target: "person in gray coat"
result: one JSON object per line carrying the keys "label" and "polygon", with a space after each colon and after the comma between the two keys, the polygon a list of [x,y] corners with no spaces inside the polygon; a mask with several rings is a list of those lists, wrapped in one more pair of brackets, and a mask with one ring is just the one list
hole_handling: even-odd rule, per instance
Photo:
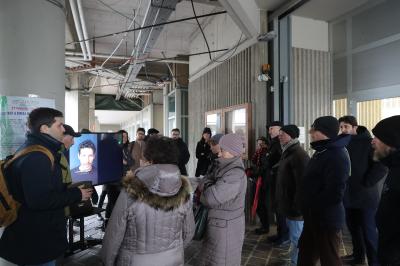
{"label": "person in gray coat", "polygon": [[245,227],[245,219],[244,215],[245,197],[247,183],[243,163],[241,157],[244,149],[242,137],[236,134],[227,134],[222,137],[219,142],[221,150],[221,157],[216,159],[217,167],[214,175],[206,175],[204,183],[204,188],[200,200],[205,206],[209,208],[208,215],[208,221],[204,239],[202,245],[200,257],[200,265],[221,265],[238,266],[241,262],[241,253],[244,239]]}
{"label": "person in gray coat", "polygon": [[178,153],[177,148],[173,140],[165,137],[153,136],[147,141],[144,156],[148,160],[150,165],[138,168],[133,175],[124,177],[123,187],[108,224],[103,241],[103,246],[100,254],[105,265],[110,266],[114,265],[125,266],[184,266],[184,248],[192,239],[195,227],[190,194],[191,188],[188,180],[180,175],[180,171],[177,165],[178,159]]}

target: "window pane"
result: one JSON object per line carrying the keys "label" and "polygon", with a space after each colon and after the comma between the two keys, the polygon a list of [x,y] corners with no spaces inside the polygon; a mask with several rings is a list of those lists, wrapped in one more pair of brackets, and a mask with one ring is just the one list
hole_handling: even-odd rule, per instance
{"label": "window pane", "polygon": [[168,97],[168,117],[169,117],[175,116],[175,94],[174,94]]}
{"label": "window pane", "polygon": [[218,133],[221,133],[221,114],[219,113],[216,113],[212,114],[208,114],[206,118],[206,126],[210,128],[212,132],[212,135],[214,135]]}

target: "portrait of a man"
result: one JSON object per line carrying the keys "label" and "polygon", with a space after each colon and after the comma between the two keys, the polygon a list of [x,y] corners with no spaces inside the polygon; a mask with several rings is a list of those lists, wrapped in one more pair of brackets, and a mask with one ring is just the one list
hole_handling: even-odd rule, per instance
{"label": "portrait of a man", "polygon": [[96,147],[91,140],[85,140],[79,144],[78,152],[77,154],[79,162],[79,166],[75,167],[71,171],[74,181],[92,181],[95,185],[97,182],[97,169],[94,164],[94,160],[96,159]]}

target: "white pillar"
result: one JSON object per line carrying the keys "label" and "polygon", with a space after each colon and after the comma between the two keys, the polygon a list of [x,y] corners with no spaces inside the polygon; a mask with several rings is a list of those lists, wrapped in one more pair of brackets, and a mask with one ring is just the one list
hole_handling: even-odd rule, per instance
{"label": "white pillar", "polygon": [[[55,99],[55,107],[61,111],[64,111],[65,82],[64,77],[65,73],[64,68],[65,36],[65,18],[64,11],[59,7],[48,1],[39,0],[35,1],[19,0],[0,0],[0,94],[8,96],[17,96],[26,97],[30,94],[36,94],[43,98]],[[64,0],[59,0],[60,4],[64,5]]]}

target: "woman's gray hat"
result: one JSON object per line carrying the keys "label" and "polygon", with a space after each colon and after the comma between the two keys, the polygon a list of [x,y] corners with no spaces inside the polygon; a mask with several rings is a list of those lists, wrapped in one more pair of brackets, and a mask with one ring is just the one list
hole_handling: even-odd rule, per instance
{"label": "woman's gray hat", "polygon": [[234,156],[241,156],[244,150],[244,142],[242,136],[232,133],[222,136],[222,137],[219,142],[219,144],[222,150],[228,151],[230,153]]}

